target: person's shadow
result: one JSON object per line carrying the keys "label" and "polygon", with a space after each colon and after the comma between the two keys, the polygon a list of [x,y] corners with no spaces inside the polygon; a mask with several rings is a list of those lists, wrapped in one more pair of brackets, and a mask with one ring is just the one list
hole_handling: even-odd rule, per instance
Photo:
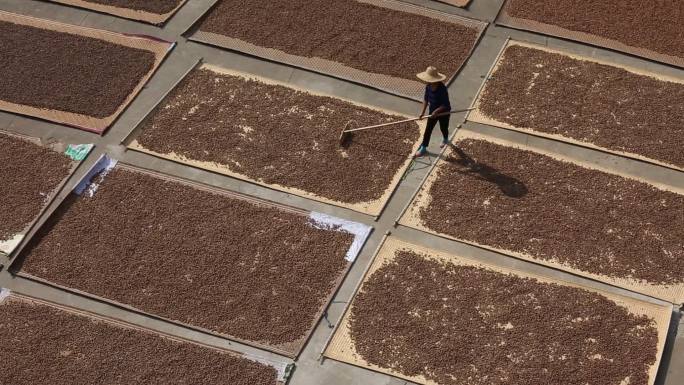
{"label": "person's shadow", "polygon": [[485,164],[477,162],[469,156],[462,150],[453,144],[449,144],[453,153],[444,160],[447,162],[461,166],[458,172],[460,173],[473,175],[483,180],[496,184],[499,188],[507,197],[520,198],[527,194],[528,190],[525,184],[515,178],[502,174],[497,170]]}

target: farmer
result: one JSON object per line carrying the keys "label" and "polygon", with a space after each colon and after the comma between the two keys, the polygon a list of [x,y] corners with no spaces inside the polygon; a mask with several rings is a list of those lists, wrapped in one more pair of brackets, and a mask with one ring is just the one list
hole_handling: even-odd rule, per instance
{"label": "farmer", "polygon": [[425,155],[429,144],[432,132],[438,121],[443,138],[440,147],[441,148],[448,144],[448,130],[450,114],[434,117],[442,113],[447,113],[451,111],[451,107],[449,99],[447,87],[443,82],[447,77],[443,74],[438,72],[435,67],[430,66],[423,72],[416,74],[418,78],[427,84],[425,89],[424,100],[420,117],[422,119],[428,106],[429,106],[429,115],[422,143],[414,157],[420,157]]}

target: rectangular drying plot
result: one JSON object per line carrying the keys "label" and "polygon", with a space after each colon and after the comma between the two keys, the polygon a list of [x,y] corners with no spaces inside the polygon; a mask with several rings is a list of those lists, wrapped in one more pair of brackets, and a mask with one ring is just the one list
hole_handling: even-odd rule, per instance
{"label": "rectangular drying plot", "polygon": [[104,155],[65,200],[16,259],[11,269],[19,275],[109,302],[126,308],[292,357],[299,352],[368,236],[371,227],[317,213],[306,212],[258,200],[121,164]]}
{"label": "rectangular drying plot", "polygon": [[355,133],[341,146],[338,140],[342,129],[366,126],[406,119],[406,116],[330,96],[312,93],[280,82],[204,64],[190,72],[155,108],[126,140],[128,148],[234,177],[292,194],[376,216],[381,213],[411,161],[411,156],[419,144],[420,125],[414,122]]}
{"label": "rectangular drying plot", "polygon": [[0,11],[0,78],[5,79],[0,84],[0,110],[39,118],[76,127],[101,134],[112,124],[139,92],[175,44],[146,37],[127,35],[44,20]]}
{"label": "rectangular drying plot", "polygon": [[455,77],[472,52],[487,24],[482,22],[393,0],[338,0],[332,4],[326,0],[282,0],[265,2],[258,0],[218,0],[210,11],[191,28],[190,39],[333,76],[372,87],[393,94],[422,101],[424,88],[414,75],[433,65],[448,77],[447,84]]}
{"label": "rectangular drying plot", "polygon": [[159,25],[163,24],[171,18],[175,12],[179,10],[187,0],[173,0],[151,1],[147,2],[124,0],[49,0],[49,1],[91,10],[116,16],[128,19],[136,20],[152,24]]}
{"label": "rectangular drying plot", "polygon": [[22,241],[44,211],[59,193],[66,182],[92,148],[92,144],[73,145],[59,142],[41,143],[41,139],[11,133],[0,130],[0,182],[3,186],[0,190],[0,208],[2,215],[0,222],[0,252],[9,255]]}
{"label": "rectangular drying plot", "polygon": [[530,31],[590,44],[684,68],[684,42],[681,38],[684,15],[684,2],[677,0],[654,1],[650,0],[634,0],[621,2],[574,0],[507,0],[504,5],[497,19],[496,24],[518,29]]}
{"label": "rectangular drying plot", "polygon": [[326,357],[422,384],[452,384],[454,379],[469,379],[468,383],[486,383],[524,385],[530,382],[553,383],[556,378],[574,378],[578,383],[629,384],[653,385],[667,336],[672,307],[668,304],[642,301],[547,277],[480,262],[408,243],[388,236],[381,245],[324,353]]}
{"label": "rectangular drying plot", "polygon": [[469,113],[468,120],[563,141],[641,160],[684,171],[684,153],[680,150],[684,144],[684,131],[679,122],[684,120],[684,105],[678,101],[684,99],[684,80],[661,75],[550,49],[538,45],[508,41],[475,102],[476,110]]}
{"label": "rectangular drying plot", "polygon": [[0,350],[3,381],[15,385],[45,385],[57,383],[64,385],[91,383],[130,384],[145,383],[184,384],[191,383],[244,383],[269,385],[283,385],[284,364],[255,359],[248,359],[231,351],[189,341],[123,322],[23,295],[0,288],[0,323],[3,331],[0,335]]}
{"label": "rectangular drying plot", "polygon": [[601,170],[539,150],[493,138],[462,131],[456,135],[454,143],[440,160],[400,220],[400,224],[523,259],[546,265],[675,303],[684,303],[684,226],[684,196],[681,191]]}

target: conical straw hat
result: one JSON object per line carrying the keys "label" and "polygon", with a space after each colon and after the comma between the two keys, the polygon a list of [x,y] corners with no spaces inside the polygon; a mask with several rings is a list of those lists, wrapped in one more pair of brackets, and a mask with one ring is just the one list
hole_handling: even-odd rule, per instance
{"label": "conical straw hat", "polygon": [[435,67],[429,66],[425,71],[417,74],[416,76],[421,80],[428,83],[432,83],[444,81],[446,79],[446,75],[439,73]]}

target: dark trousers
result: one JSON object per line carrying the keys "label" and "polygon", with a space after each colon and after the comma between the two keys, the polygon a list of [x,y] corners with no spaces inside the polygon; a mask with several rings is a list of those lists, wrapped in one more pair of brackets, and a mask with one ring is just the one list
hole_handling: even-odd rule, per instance
{"label": "dark trousers", "polygon": [[445,115],[435,118],[429,118],[427,121],[426,129],[423,137],[422,146],[426,148],[429,144],[432,133],[435,126],[439,121],[440,129],[444,139],[447,139],[449,134],[448,128],[449,128],[450,115]]}

